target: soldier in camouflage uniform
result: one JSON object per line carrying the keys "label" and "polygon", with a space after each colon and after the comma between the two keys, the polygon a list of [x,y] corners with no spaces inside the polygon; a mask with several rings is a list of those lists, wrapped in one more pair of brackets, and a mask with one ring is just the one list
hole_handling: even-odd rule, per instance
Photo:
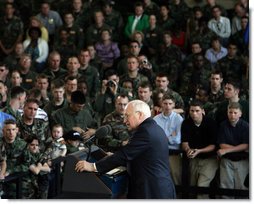
{"label": "soldier in camouflage uniform", "polygon": [[170,83],[170,77],[165,73],[161,72],[156,75],[155,84],[155,88],[156,88],[154,92],[161,90],[163,90],[164,94],[171,95],[174,97],[175,101],[175,105],[174,112],[176,112],[183,115],[184,113],[184,102],[181,95],[177,92],[176,92],[171,88]]}
{"label": "soldier in camouflage uniform", "polygon": [[162,4],[160,7],[160,16],[158,18],[158,24],[162,29],[164,31],[170,30],[174,27],[175,23],[175,20],[171,17],[170,10],[169,6],[166,4]]}
{"label": "soldier in camouflage uniform", "polygon": [[185,96],[184,100],[185,104],[188,104],[190,100],[194,98],[195,96],[195,92],[200,84],[202,84],[208,86],[209,84],[209,80],[211,73],[211,68],[210,64],[206,61],[203,55],[203,54],[200,53],[195,55],[192,69],[184,70],[182,77],[180,89],[179,93],[183,96]]}
{"label": "soldier in camouflage uniform", "polygon": [[[74,24],[74,18],[72,13],[70,12],[66,12],[64,15],[64,23],[59,29],[59,31],[63,30],[67,31],[68,36],[68,40],[69,44],[74,44],[77,50],[77,52],[81,50],[83,48],[84,44],[84,36],[83,29],[78,26],[79,25]],[[60,39],[60,32],[58,32],[55,37],[55,41],[59,41]]]}
{"label": "soldier in camouflage uniform", "polygon": [[93,66],[90,64],[91,57],[89,51],[86,49],[82,49],[79,53],[78,57],[79,59],[80,64],[79,73],[83,76],[81,77],[85,77],[87,84],[87,94],[90,98],[92,103],[94,102],[96,95],[96,94],[99,90],[100,84],[100,77],[99,70],[95,69],[97,68]]}
{"label": "soldier in camouflage uniform", "polygon": [[44,153],[40,153],[39,144],[39,139],[35,136],[31,136],[27,141],[27,147],[24,151],[22,157],[22,162],[23,170],[29,171],[29,174],[23,177],[22,184],[22,198],[29,199],[47,199],[49,183],[48,182],[48,173],[50,172],[50,168],[47,163],[47,160],[44,159],[43,154]]}
{"label": "soldier in camouflage uniform", "polygon": [[228,54],[224,57],[217,61],[217,68],[222,71],[223,75],[223,79],[226,81],[230,78],[234,78],[240,81],[242,81],[245,75],[246,71],[246,70],[243,69],[246,67],[244,63],[244,59],[240,56],[238,54],[238,48],[235,42],[229,42],[227,50],[228,50]]}
{"label": "soldier in camouflage uniform", "polygon": [[135,95],[137,95],[137,92],[139,83],[143,82],[144,81],[149,81],[147,77],[143,75],[138,72],[139,66],[139,59],[135,56],[129,56],[127,59],[128,73],[124,74],[121,76],[120,77],[120,85],[122,85],[122,81],[128,80],[127,79],[132,81],[133,83],[134,96]]}
{"label": "soldier in camouflage uniform", "polygon": [[105,20],[104,22],[111,27],[111,30],[113,34],[113,41],[115,41],[120,42],[122,38],[123,30],[124,25],[123,18],[120,12],[115,10],[113,7],[114,3],[112,0],[106,0],[103,2],[102,9],[104,14]]}
{"label": "soldier in camouflage uniform", "polygon": [[99,139],[98,141],[98,145],[103,149],[106,151],[113,152],[117,151],[120,147],[126,145],[130,137],[130,134],[127,127],[124,123],[124,111],[125,107],[129,101],[127,95],[121,94],[123,95],[118,95],[115,101],[115,110],[111,113],[105,116],[103,120],[102,125],[110,125],[112,128],[112,133],[103,138]]}
{"label": "soldier in camouflage uniform", "polygon": [[[10,119],[9,121],[9,119],[5,121],[3,129],[3,137],[0,138],[0,145],[1,155],[6,155],[6,162],[7,168],[6,173],[7,171],[9,175],[10,174],[21,172],[24,172],[23,169],[21,161],[21,156],[26,146],[26,142],[22,139],[18,137],[17,138],[18,130],[17,125],[15,121]],[[16,185],[13,183],[4,183],[3,188],[4,194],[2,198],[15,198],[16,194]]]}
{"label": "soldier in camouflage uniform", "polygon": [[209,97],[209,101],[213,103],[214,104],[218,104],[224,100],[223,79],[224,81],[222,73],[220,70],[213,70],[210,77],[210,84]]}
{"label": "soldier in camouflage uniform", "polygon": [[163,43],[155,59],[155,64],[159,65],[158,66],[158,72],[163,72],[167,73],[170,77],[171,81],[171,87],[174,89],[178,87],[178,80],[181,69],[182,54],[180,48],[177,46],[172,44],[172,33],[166,30],[163,34]]}
{"label": "soldier in camouflage uniform", "polygon": [[20,137],[25,140],[26,140],[32,136],[32,135],[36,135],[40,141],[40,150],[43,151],[45,150],[46,142],[47,139],[49,134],[49,126],[48,121],[46,121],[39,119],[35,118],[36,113],[39,107],[39,103],[38,100],[32,98],[27,100],[24,106],[24,113],[22,117],[21,121],[18,122],[18,126],[20,130]]}
{"label": "soldier in camouflage uniform", "polygon": [[[99,41],[100,39],[101,34],[100,34],[102,30],[107,29],[111,31],[111,30],[110,26],[105,23],[104,20],[104,15],[102,11],[99,10],[94,12],[93,17],[95,23],[91,24],[87,29],[85,33],[85,43],[86,45],[90,43],[94,43]],[[113,33],[112,33],[113,35],[115,34]]]}
{"label": "soldier in camouflage uniform", "polygon": [[5,16],[3,16],[0,20],[0,59],[3,60],[3,58],[10,54],[14,49],[17,43],[22,41],[23,31],[23,24],[20,18],[15,16],[14,15],[14,5],[10,3],[6,3],[5,8]]}
{"label": "soldier in camouflage uniform", "polygon": [[115,110],[115,100],[118,94],[122,92],[123,91],[119,84],[119,77],[116,72],[115,70],[109,69],[105,74],[105,78],[106,79],[102,80],[101,86],[101,90],[97,93],[96,99],[94,105],[95,111],[99,113],[99,122],[101,122],[105,116]]}
{"label": "soldier in camouflage uniform", "polygon": [[86,139],[90,138],[95,132],[96,127],[97,129],[97,123],[85,106],[86,100],[85,95],[80,91],[73,91],[71,95],[71,100],[70,104],[66,107],[64,107],[56,111],[52,114],[52,118],[51,125],[59,124],[63,127],[64,131],[64,133],[66,133],[71,130],[74,130],[78,132]]}
{"label": "soldier in camouflage uniform", "polygon": [[151,111],[152,110],[153,110],[154,105],[152,97],[152,88],[151,84],[147,81],[143,81],[145,82],[141,82],[138,87],[138,99],[145,102],[146,103],[147,103]]}
{"label": "soldier in camouflage uniform", "polygon": [[174,19],[176,24],[181,28],[181,31],[185,31],[186,29],[186,25],[187,21],[190,16],[190,9],[184,0],[173,0],[175,1],[170,1],[169,6],[171,13],[172,18]]}
{"label": "soldier in camouflage uniform", "polygon": [[21,120],[21,115],[19,111],[17,110],[22,107],[23,107],[24,104],[26,99],[26,93],[25,91],[22,87],[18,86],[14,86],[16,87],[12,87],[11,90],[9,103],[7,105],[2,111],[13,116],[16,120],[17,121]]}

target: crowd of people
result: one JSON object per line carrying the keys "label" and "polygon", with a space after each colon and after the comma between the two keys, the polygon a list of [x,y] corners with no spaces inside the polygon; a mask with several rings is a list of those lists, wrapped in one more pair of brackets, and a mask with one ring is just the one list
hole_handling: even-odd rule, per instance
{"label": "crowd of people", "polygon": [[[227,10],[215,0],[206,0],[203,6],[189,7],[183,0],[161,1],[146,0],[133,2],[133,10],[118,10],[119,1],[105,0],[73,0],[23,1],[7,0],[0,4],[0,90],[0,180],[19,172],[29,172],[22,180],[23,198],[52,198],[54,174],[52,160],[86,148],[86,142],[101,125],[110,125],[113,132],[103,138],[95,139],[94,143],[110,154],[127,145],[133,135],[126,124],[125,106],[131,101],[138,99],[149,105],[152,117],[164,131],[167,137],[169,150],[182,150],[190,160],[190,184],[207,188],[218,173],[219,187],[234,189],[248,189],[247,181],[249,170],[249,34],[249,9],[248,0],[237,0],[232,10]],[[169,154],[170,172],[175,185],[181,185],[182,153]],[[16,188],[13,183],[4,183],[1,187],[2,198],[15,198]],[[207,195],[198,195],[198,198],[208,198]]]}

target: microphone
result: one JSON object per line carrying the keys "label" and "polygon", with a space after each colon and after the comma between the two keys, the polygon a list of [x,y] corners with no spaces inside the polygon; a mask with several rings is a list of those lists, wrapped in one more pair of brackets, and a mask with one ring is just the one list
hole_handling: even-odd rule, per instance
{"label": "microphone", "polygon": [[100,139],[105,137],[112,132],[112,129],[110,125],[104,125],[106,126],[102,126],[96,130],[95,134],[95,138],[96,138]]}
{"label": "microphone", "polygon": [[93,135],[88,139],[84,142],[86,144],[90,142],[94,139],[96,139],[94,138],[100,139],[105,137],[112,132],[112,129],[110,125],[104,125],[106,126],[102,126],[96,130],[95,134]]}
{"label": "microphone", "polygon": [[110,125],[104,125],[106,126],[102,126],[96,130],[95,134],[83,143],[89,147],[88,149],[89,151],[88,150],[86,161],[88,161],[91,154],[91,146],[94,139],[96,138],[100,139],[105,137],[112,132],[112,129]]}

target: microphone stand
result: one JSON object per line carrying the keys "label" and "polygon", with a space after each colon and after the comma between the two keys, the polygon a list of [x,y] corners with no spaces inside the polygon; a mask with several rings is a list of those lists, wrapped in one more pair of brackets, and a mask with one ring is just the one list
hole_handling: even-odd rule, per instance
{"label": "microphone stand", "polygon": [[87,162],[91,154],[91,148],[94,137],[95,139],[95,134],[93,135],[83,143],[88,147],[88,151],[86,159]]}

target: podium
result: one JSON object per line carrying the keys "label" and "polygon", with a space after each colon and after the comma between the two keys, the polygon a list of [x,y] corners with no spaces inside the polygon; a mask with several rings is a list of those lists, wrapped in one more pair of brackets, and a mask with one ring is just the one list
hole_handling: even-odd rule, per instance
{"label": "podium", "polygon": [[120,167],[113,170],[105,174],[99,175],[101,174],[90,172],[76,172],[75,167],[76,163],[81,160],[87,160],[91,162],[94,162],[99,160],[105,156],[105,152],[96,146],[92,146],[90,152],[87,152],[87,150],[81,150],[77,152],[67,155],[66,160],[63,177],[62,194],[59,198],[78,199],[103,199],[116,198],[126,190],[127,176],[124,168]]}

